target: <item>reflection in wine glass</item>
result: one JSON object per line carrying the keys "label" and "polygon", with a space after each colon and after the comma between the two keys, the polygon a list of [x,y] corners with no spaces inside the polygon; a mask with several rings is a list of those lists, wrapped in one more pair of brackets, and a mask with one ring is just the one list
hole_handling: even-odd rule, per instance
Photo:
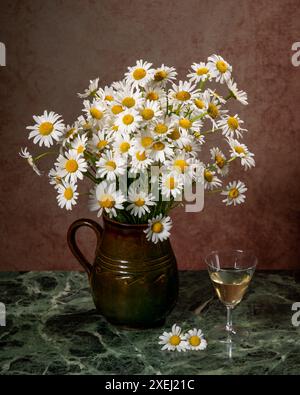
{"label": "reflection in wine glass", "polygon": [[224,251],[214,251],[206,257],[206,262],[209,274],[217,294],[221,302],[226,306],[227,312],[227,319],[226,326],[217,328],[214,336],[219,338],[219,340],[226,343],[230,343],[248,334],[246,331],[240,330],[233,326],[232,321],[232,311],[241,301],[248,287],[254,273],[257,263],[257,259],[251,251],[232,250]]}

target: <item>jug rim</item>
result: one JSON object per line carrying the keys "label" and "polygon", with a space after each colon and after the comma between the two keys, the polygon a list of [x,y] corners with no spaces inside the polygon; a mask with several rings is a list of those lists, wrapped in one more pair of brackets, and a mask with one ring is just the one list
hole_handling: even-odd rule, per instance
{"label": "jug rim", "polygon": [[103,214],[103,221],[109,223],[110,223],[117,226],[129,228],[138,228],[143,229],[147,227],[148,225],[148,223],[140,224],[131,224],[119,222],[112,219],[107,216],[108,215]]}

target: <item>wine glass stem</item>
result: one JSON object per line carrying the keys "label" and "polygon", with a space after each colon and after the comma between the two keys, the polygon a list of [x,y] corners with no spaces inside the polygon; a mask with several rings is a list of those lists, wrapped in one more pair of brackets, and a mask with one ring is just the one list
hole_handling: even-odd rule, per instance
{"label": "wine glass stem", "polygon": [[227,312],[227,317],[226,330],[230,333],[234,332],[233,331],[232,320],[232,310],[234,309],[230,308],[232,307],[226,306]]}

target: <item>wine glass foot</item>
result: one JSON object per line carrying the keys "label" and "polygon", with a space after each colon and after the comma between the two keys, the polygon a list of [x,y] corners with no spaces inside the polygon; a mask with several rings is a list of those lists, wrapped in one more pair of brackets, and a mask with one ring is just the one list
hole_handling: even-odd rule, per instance
{"label": "wine glass foot", "polygon": [[215,340],[220,342],[223,343],[229,344],[233,343],[237,344],[240,343],[249,337],[249,332],[247,329],[237,326],[234,327],[232,331],[228,331],[224,325],[218,325],[213,328],[209,333],[209,337],[211,340]]}

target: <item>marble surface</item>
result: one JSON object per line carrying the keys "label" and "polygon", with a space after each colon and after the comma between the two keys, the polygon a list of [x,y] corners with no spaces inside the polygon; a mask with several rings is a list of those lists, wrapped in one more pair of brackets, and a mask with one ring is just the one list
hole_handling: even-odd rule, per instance
{"label": "marble surface", "polygon": [[[0,374],[171,374],[300,374],[300,327],[296,328],[291,324],[292,303],[300,300],[300,286],[291,272],[282,272],[256,273],[244,301],[234,310],[234,322],[241,324],[251,332],[249,338],[233,349],[233,356],[230,360],[225,346],[212,339],[209,334],[214,325],[223,323],[225,319],[224,306],[214,297],[199,314],[195,314],[195,308],[209,300],[214,294],[206,272],[180,272],[180,295],[178,303],[162,328],[141,331],[121,329],[108,324],[104,318],[95,311],[88,286],[86,274],[77,272],[43,272],[9,273],[2,272],[0,276],[0,302],[5,303],[7,311],[6,327],[0,327]],[[208,346],[205,351],[198,352],[178,353],[161,351],[157,340],[163,330],[167,330],[176,322],[186,329],[197,327],[201,328],[207,336]]]}

